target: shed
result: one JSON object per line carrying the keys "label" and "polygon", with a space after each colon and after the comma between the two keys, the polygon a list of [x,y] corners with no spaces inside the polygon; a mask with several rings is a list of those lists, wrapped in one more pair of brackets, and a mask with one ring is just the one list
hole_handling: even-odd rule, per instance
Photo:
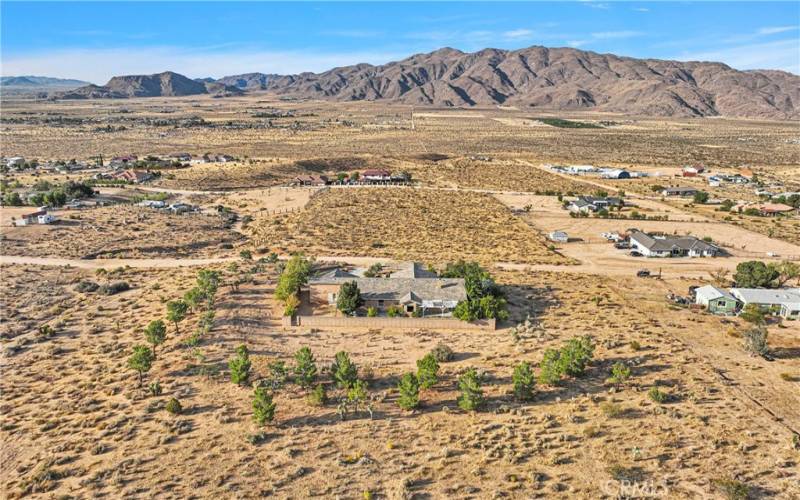
{"label": "shed", "polygon": [[695,303],[705,306],[712,314],[718,314],[731,315],[735,313],[740,304],[739,300],[728,292],[722,289],[709,285],[695,289]]}
{"label": "shed", "polygon": [[562,243],[568,243],[568,234],[563,231],[554,231],[548,234],[548,238],[552,241]]}

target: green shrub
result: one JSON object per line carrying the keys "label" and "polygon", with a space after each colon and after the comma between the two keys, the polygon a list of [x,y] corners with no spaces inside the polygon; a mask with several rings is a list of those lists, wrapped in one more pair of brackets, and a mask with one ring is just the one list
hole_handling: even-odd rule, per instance
{"label": "green shrub", "polygon": [[151,349],[143,345],[135,345],[133,348],[133,353],[128,360],[128,367],[138,372],[139,378],[139,385],[141,388],[143,381],[143,374],[151,369],[154,358]]}
{"label": "green shrub", "polygon": [[130,286],[127,282],[123,281],[117,281],[101,285],[97,290],[98,293],[102,295],[113,295],[129,290]]}
{"label": "green shrub", "polygon": [[455,357],[455,353],[450,347],[445,344],[441,342],[435,346],[431,352],[431,353],[438,362],[448,362],[452,361]]}
{"label": "green shrub", "polygon": [[99,286],[96,282],[85,280],[80,282],[75,286],[75,290],[81,293],[90,293],[98,290]]}
{"label": "green shrub", "polygon": [[461,394],[458,399],[458,404],[460,408],[466,411],[474,411],[478,409],[483,405],[484,401],[480,378],[474,368],[469,368],[459,379],[458,384]]}
{"label": "green shrub", "polygon": [[314,406],[324,406],[328,400],[326,388],[323,384],[317,384],[314,388],[309,394],[308,398],[310,403]]}
{"label": "green shrub", "polygon": [[749,486],[742,482],[734,479],[720,478],[712,481],[713,483],[723,496],[728,500],[747,500],[750,496],[750,490]]}
{"label": "green shrub", "polygon": [[160,381],[157,380],[149,384],[148,389],[152,396],[160,396],[162,393],[162,388],[160,384]]}
{"label": "green shrub", "polygon": [[253,412],[253,418],[257,425],[262,426],[273,420],[276,406],[273,400],[272,394],[264,387],[255,387],[252,404]]}
{"label": "green shrub", "polygon": [[421,359],[417,361],[417,377],[420,389],[428,389],[434,385],[439,380],[437,378],[439,367],[438,363],[432,354],[428,354]]}
{"label": "green shrub", "polygon": [[396,305],[392,305],[387,308],[387,316],[392,318],[396,317],[401,316],[403,311],[401,307]]}
{"label": "green shrub", "polygon": [[561,354],[560,361],[563,367],[563,372],[567,375],[574,377],[580,376],[584,374],[586,366],[592,359],[594,347],[590,336],[586,335],[581,337],[570,339],[562,349]]}
{"label": "green shrub", "polygon": [[378,313],[377,309],[374,307],[369,307],[367,310],[367,316],[370,317],[377,317]]}
{"label": "green shrub", "polygon": [[398,404],[403,410],[411,410],[419,406],[419,393],[420,385],[417,376],[412,373],[406,373],[400,380],[398,386],[399,393]]}
{"label": "green shrub", "polygon": [[349,404],[353,405],[355,411],[358,412],[360,406],[366,402],[368,395],[366,382],[356,379],[351,385],[347,392],[347,400]]}
{"label": "green shrub", "polygon": [[166,326],[162,320],[153,320],[144,328],[144,335],[147,342],[153,346],[153,355],[156,356],[156,348],[164,342],[166,338]]}
{"label": "green shrub", "polygon": [[641,350],[641,344],[637,341],[634,340],[629,343],[630,348],[634,351],[638,351]]}
{"label": "green shrub", "polygon": [[245,345],[241,345],[236,349],[237,356],[229,361],[228,365],[230,372],[231,381],[236,384],[241,385],[247,383],[250,374],[251,362],[249,359],[249,353]]}
{"label": "green shrub", "polygon": [[295,364],[294,368],[295,382],[304,389],[307,389],[312,386],[316,379],[317,373],[317,368],[315,363],[315,359],[311,351],[308,347],[303,347],[295,353]]}
{"label": "green shrub", "polygon": [[512,376],[513,388],[515,397],[521,401],[529,401],[533,399],[535,392],[535,377],[532,369],[529,363],[525,362],[520,362],[514,369]]}
{"label": "green shrub", "polygon": [[174,415],[178,415],[182,413],[183,409],[181,403],[177,399],[173,397],[166,403],[165,410],[169,413]]}
{"label": "green shrub", "polygon": [[665,392],[661,391],[658,387],[654,386],[648,392],[648,397],[653,401],[660,404],[665,402],[669,396]]}
{"label": "green shrub", "polygon": [[615,418],[619,416],[623,413],[623,409],[619,404],[608,401],[601,403],[600,408],[603,414],[610,418]]}
{"label": "green shrub", "polygon": [[631,374],[631,370],[629,366],[624,363],[620,362],[615,362],[611,369],[611,374],[610,381],[616,384],[622,384],[630,378]]}
{"label": "green shrub", "polygon": [[550,348],[545,350],[540,366],[539,382],[548,385],[555,385],[562,379],[563,369],[560,360],[560,351],[555,349]]}
{"label": "green shrub", "polygon": [[338,387],[342,389],[350,389],[357,380],[358,367],[350,360],[348,353],[344,351],[340,351],[336,355],[330,370],[332,376]]}
{"label": "green shrub", "polygon": [[337,299],[337,309],[346,315],[350,315],[360,307],[363,302],[357,283],[354,280],[349,282],[346,282],[341,285]]}

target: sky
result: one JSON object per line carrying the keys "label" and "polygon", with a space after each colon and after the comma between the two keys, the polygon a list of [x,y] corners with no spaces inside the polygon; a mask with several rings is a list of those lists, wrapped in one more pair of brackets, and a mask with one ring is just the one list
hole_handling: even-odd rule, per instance
{"label": "sky", "polygon": [[800,2],[639,2],[605,1],[484,3],[480,2],[375,2],[220,3],[206,2],[8,2],[0,0],[0,74],[75,78],[101,84],[114,75],[155,73],[170,70],[194,78],[219,77],[250,72],[292,74],[307,71],[319,72],[338,66],[360,63],[380,64],[447,46],[468,52],[488,48],[515,49],[536,45],[566,47],[643,58],[720,61],[738,69],[780,69],[800,75]]}

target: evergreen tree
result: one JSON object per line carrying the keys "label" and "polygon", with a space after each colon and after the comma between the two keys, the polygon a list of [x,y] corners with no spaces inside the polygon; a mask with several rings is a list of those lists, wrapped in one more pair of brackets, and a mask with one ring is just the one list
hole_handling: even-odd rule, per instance
{"label": "evergreen tree", "polygon": [[166,337],[166,326],[162,320],[154,320],[149,323],[144,330],[144,334],[147,341],[149,343],[153,346],[153,356],[155,359],[156,353],[156,347],[164,342]]}
{"label": "evergreen tree", "polygon": [[274,403],[272,394],[264,387],[256,387],[252,403],[254,420],[260,427],[273,420],[276,404]]}
{"label": "evergreen tree", "polygon": [[459,407],[466,411],[474,411],[480,408],[484,402],[480,379],[475,369],[470,367],[459,379],[458,384],[461,394],[458,399],[458,403]]}
{"label": "evergreen tree", "polygon": [[294,365],[295,382],[304,389],[307,389],[313,385],[316,379],[317,373],[317,368],[315,363],[315,359],[311,351],[308,347],[303,347],[295,353],[295,367]]}
{"label": "evergreen tree", "polygon": [[439,367],[438,363],[433,355],[429,353],[421,359],[417,361],[417,377],[420,389],[428,389],[434,385],[438,380],[437,378]]}
{"label": "evergreen tree", "polygon": [[143,381],[143,374],[151,369],[153,360],[153,353],[147,346],[141,345],[137,345],[133,347],[133,353],[128,360],[128,367],[138,372],[139,376],[139,385],[141,388]]}
{"label": "evergreen tree", "polygon": [[185,319],[186,313],[187,315],[188,305],[182,300],[175,300],[167,303],[167,319],[175,324],[176,331],[176,335],[179,335],[178,323]]}
{"label": "evergreen tree", "polygon": [[341,285],[337,299],[337,309],[343,313],[349,315],[356,311],[362,303],[360,291],[356,282],[352,281],[350,282],[346,282]]}
{"label": "evergreen tree", "polygon": [[330,371],[334,380],[339,388],[344,389],[350,389],[356,381],[358,368],[350,359],[348,353],[344,351],[340,351],[336,355]]}
{"label": "evergreen tree", "polygon": [[242,385],[248,381],[251,367],[251,362],[249,359],[249,353],[245,345],[240,345],[237,349],[237,356],[229,361],[228,365],[230,371],[231,381],[236,384]]}
{"label": "evergreen tree", "polygon": [[532,369],[529,363],[525,362],[520,362],[514,369],[512,376],[513,388],[515,397],[521,401],[529,401],[533,398],[535,391],[535,377]]}
{"label": "evergreen tree", "polygon": [[411,410],[419,406],[419,392],[420,386],[416,375],[412,373],[406,373],[400,380],[398,386],[399,393],[398,404],[403,410]]}

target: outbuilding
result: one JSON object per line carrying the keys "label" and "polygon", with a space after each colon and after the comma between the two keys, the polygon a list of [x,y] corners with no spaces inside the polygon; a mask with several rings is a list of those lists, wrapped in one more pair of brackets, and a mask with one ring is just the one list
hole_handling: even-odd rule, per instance
{"label": "outbuilding", "polygon": [[735,314],[740,304],[739,300],[728,292],[722,289],[709,285],[695,289],[695,303],[705,306],[710,313],[714,314],[731,315]]}
{"label": "outbuilding", "polygon": [[549,232],[548,237],[551,241],[556,242],[563,243],[567,243],[569,238],[567,233],[563,231],[554,231],[550,233]]}

